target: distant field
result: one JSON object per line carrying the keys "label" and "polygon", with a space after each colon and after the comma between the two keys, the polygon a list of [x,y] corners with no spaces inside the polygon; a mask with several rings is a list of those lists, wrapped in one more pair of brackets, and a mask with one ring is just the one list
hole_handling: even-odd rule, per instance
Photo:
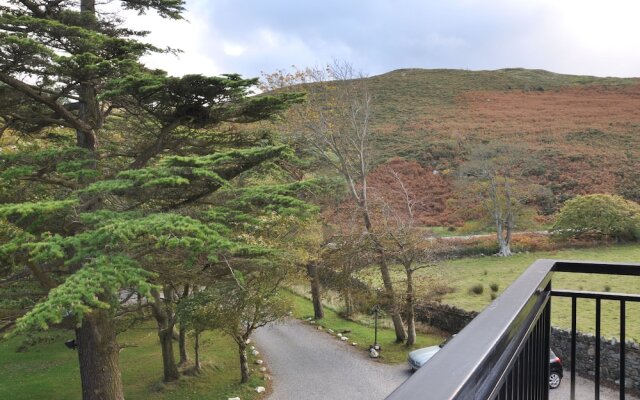
{"label": "distant field", "polygon": [[[253,388],[259,385],[265,386],[265,382],[255,372],[249,384],[241,387],[238,382],[240,378],[239,364],[236,344],[230,339],[218,333],[205,333],[202,342],[204,368],[203,374],[197,377],[182,377],[178,383],[167,385],[161,384],[162,372],[162,364],[156,329],[153,323],[149,322],[139,327],[128,331],[119,337],[120,344],[136,345],[122,350],[120,356],[125,396],[127,399],[174,400],[190,399],[195,400],[216,400],[239,396],[243,399],[252,399],[258,397]],[[15,400],[72,400],[81,398],[77,353],[66,348],[63,343],[73,335],[63,332],[58,332],[52,336],[53,342],[38,345],[27,352],[19,353],[14,351],[20,342],[20,338],[0,342],[0,399]],[[175,347],[177,359],[177,343]]]}
{"label": "distant field", "polygon": [[[468,310],[482,311],[491,301],[491,290],[489,286],[493,283],[499,284],[498,295],[504,291],[523,271],[537,259],[545,258],[640,263],[640,245],[635,244],[584,249],[576,249],[515,255],[507,258],[494,257],[490,256],[459,259],[446,262],[432,270],[421,270],[416,273],[416,278],[422,282],[424,288],[429,280],[436,279],[444,282],[455,291],[444,296],[443,302]],[[558,273],[553,278],[553,288],[561,289],[590,290],[640,294],[640,277],[608,276],[598,275]],[[619,307],[617,302],[602,301],[602,327],[603,335],[610,337],[619,335]],[[593,300],[578,300],[578,329],[584,332],[593,332],[595,328],[595,308]],[[552,324],[556,326],[568,328],[570,324],[570,300],[555,298],[552,303]],[[640,342],[640,305],[629,303],[627,307],[627,336]],[[374,268],[366,274],[373,284],[379,284],[379,273]],[[484,290],[481,295],[470,294],[468,289],[477,284],[483,285]],[[402,272],[398,270],[394,272],[399,286],[402,284]]]}

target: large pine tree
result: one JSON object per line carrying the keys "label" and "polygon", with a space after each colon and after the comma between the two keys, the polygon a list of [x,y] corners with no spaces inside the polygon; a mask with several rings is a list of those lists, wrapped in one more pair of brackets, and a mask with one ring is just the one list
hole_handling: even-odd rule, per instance
{"label": "large pine tree", "polygon": [[[242,177],[274,169],[288,151],[263,130],[248,134],[236,130],[236,124],[268,119],[300,97],[295,95],[247,97],[256,81],[233,75],[219,77],[189,76],[177,78],[147,68],[138,61],[143,54],[159,50],[141,41],[145,34],[125,28],[118,17],[99,9],[95,0],[19,0],[0,7],[0,101],[1,135],[22,139],[0,153],[0,255],[9,267],[0,271],[4,276],[0,288],[18,285],[35,305],[15,321],[16,332],[27,332],[52,326],[75,329],[84,399],[123,399],[118,359],[115,319],[122,293],[134,291],[160,302],[159,289],[176,283],[185,284],[222,255],[241,258],[262,257],[270,253],[267,247],[243,239],[238,230],[259,222],[258,215],[268,213],[302,215],[310,209],[294,195],[305,184],[277,185],[245,184]],[[121,0],[122,7],[142,12],[154,11],[164,17],[179,19],[184,4],[177,0]],[[185,271],[177,279],[168,259]]]}

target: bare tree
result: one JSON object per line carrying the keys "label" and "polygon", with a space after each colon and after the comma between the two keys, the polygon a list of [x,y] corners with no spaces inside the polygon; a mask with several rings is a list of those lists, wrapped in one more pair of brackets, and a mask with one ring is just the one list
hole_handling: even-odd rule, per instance
{"label": "bare tree", "polygon": [[520,181],[520,173],[523,164],[532,161],[522,151],[511,146],[499,144],[490,144],[475,148],[471,153],[470,158],[461,168],[461,175],[464,180],[467,190],[475,194],[494,227],[499,248],[498,256],[511,256],[511,240],[514,231],[525,210],[524,203],[524,197],[526,183]]}
{"label": "bare tree", "polygon": [[[388,173],[393,177],[394,185],[375,192],[375,202],[380,207],[379,226],[374,233],[377,237],[379,242],[384,248],[389,259],[402,266],[405,276],[404,307],[404,315],[407,326],[407,338],[406,343],[408,347],[415,344],[416,336],[415,316],[416,292],[414,281],[414,273],[420,269],[435,266],[438,242],[427,240],[425,230],[417,226],[414,211],[420,200],[415,198],[403,180],[402,176],[399,172],[389,168]],[[401,203],[401,207],[390,205]]]}
{"label": "bare tree", "polygon": [[[361,216],[364,231],[369,234],[374,230],[369,205],[369,188],[367,180],[370,167],[371,151],[370,144],[373,134],[371,129],[372,107],[372,97],[363,74],[355,71],[352,65],[346,62],[336,61],[324,68],[309,68],[291,73],[280,71],[266,77],[266,89],[275,89],[287,87],[305,91],[307,95],[307,102],[292,109],[291,119],[293,132],[299,131],[303,136],[296,138],[305,144],[327,165],[332,167],[344,180],[351,198]],[[401,316],[396,306],[395,293],[384,248],[373,235],[386,296],[386,306],[393,322],[397,341],[401,342],[407,339]]]}

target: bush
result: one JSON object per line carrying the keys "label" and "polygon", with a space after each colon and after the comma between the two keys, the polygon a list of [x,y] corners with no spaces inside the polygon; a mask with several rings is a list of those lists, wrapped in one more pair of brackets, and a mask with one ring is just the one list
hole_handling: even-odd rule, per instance
{"label": "bush", "polygon": [[611,238],[619,241],[640,239],[640,205],[616,195],[600,194],[578,196],[566,202],[560,211],[556,222],[552,230],[554,234],[562,238],[588,236],[594,236],[602,238]]}
{"label": "bush", "polygon": [[469,289],[469,293],[471,294],[480,295],[484,292],[484,287],[481,283],[474,285]]}
{"label": "bush", "polygon": [[490,297],[492,301],[496,299],[497,297],[497,293],[492,292],[490,295]]}
{"label": "bush", "polygon": [[497,292],[499,289],[499,284],[497,283],[492,283],[490,284],[490,288],[493,292]]}

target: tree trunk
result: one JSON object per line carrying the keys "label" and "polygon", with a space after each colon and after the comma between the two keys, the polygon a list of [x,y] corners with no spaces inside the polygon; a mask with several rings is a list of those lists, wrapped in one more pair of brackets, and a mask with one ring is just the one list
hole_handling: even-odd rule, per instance
{"label": "tree trunk", "polygon": [[159,329],[158,333],[162,352],[163,367],[164,375],[163,379],[165,383],[177,380],[179,377],[179,372],[175,360],[173,349],[172,327],[165,329]]}
{"label": "tree trunk", "polygon": [[315,263],[311,262],[307,264],[307,270],[308,276],[310,280],[311,288],[312,299],[314,310],[314,319],[320,319],[324,318],[324,313],[322,304],[321,299],[321,290],[317,267]]}
{"label": "tree trunk", "polygon": [[405,314],[407,325],[407,335],[406,346],[409,347],[415,345],[416,335],[415,324],[414,295],[413,280],[412,276],[413,272],[410,268],[405,268],[407,281],[406,282],[406,305]]}
{"label": "tree trunk", "polygon": [[[396,305],[395,293],[389,271],[384,250],[380,244],[376,243],[378,253],[380,257],[380,267],[386,299],[387,309],[390,314],[393,323],[396,336],[396,343],[400,343],[406,340],[406,334],[403,323],[402,318]],[[367,207],[366,202],[360,204],[362,210],[365,227],[368,233],[371,233],[372,229],[371,219]]]}
{"label": "tree trunk", "polygon": [[86,315],[80,327],[76,329],[76,340],[78,347],[78,352],[83,400],[124,400],[121,376],[119,368],[119,347],[116,340],[115,324],[111,315],[105,310],[95,310],[90,314]]}
{"label": "tree trunk", "polygon": [[179,365],[183,365],[187,363],[188,361],[188,356],[186,348],[186,328],[185,328],[181,325],[180,324],[179,335]]}
{"label": "tree trunk", "polygon": [[382,253],[380,264],[380,268],[385,290],[387,309],[390,314],[393,323],[396,336],[396,343],[400,343],[406,340],[407,338],[403,323],[402,318],[396,305],[395,293],[390,275],[388,266],[384,258],[384,254]]}
{"label": "tree trunk", "polygon": [[510,249],[510,243],[504,239],[502,237],[499,241],[500,248],[499,251],[498,256],[505,257],[513,255]]}
{"label": "tree trunk", "polygon": [[348,287],[343,291],[343,295],[345,303],[345,314],[347,317],[351,317],[353,312],[353,302],[351,289],[352,288]]}
{"label": "tree trunk", "polygon": [[246,342],[242,340],[238,341],[239,358],[240,362],[241,378],[241,383],[247,383],[249,379],[249,370],[248,361],[246,353]]}
{"label": "tree trunk", "polygon": [[195,331],[194,345],[194,349],[195,365],[195,369],[196,373],[201,371],[200,356],[200,351],[199,353],[200,347],[199,342],[200,332]]}
{"label": "tree trunk", "polygon": [[[173,341],[174,317],[172,311],[165,306],[157,290],[152,290],[155,301],[151,305],[152,314],[156,320],[158,328],[158,333],[162,354],[164,382],[176,381],[179,377],[179,372],[177,367],[173,350]],[[165,285],[164,290],[165,301],[170,301],[174,292],[170,286]]]}

